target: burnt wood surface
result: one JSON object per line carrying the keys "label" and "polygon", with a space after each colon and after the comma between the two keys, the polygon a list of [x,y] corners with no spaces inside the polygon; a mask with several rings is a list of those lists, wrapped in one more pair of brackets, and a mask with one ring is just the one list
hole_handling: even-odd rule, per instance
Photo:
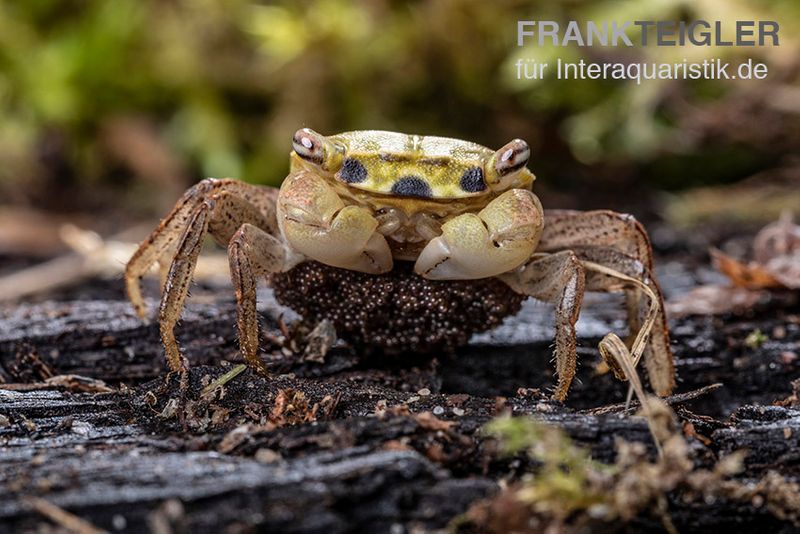
{"label": "burnt wood surface", "polygon": [[[340,342],[319,362],[276,348],[263,355],[275,375],[269,380],[246,370],[209,395],[201,390],[238,363],[233,300],[227,287],[202,287],[184,314],[177,334],[192,364],[185,422],[176,415],[178,380],[166,376],[157,326],[140,322],[118,292],[119,282],[89,285],[39,302],[4,307],[0,312],[0,399],[0,532],[32,531],[52,522],[35,510],[29,497],[40,497],[109,531],[217,531],[346,532],[427,531],[446,527],[475,501],[498,492],[498,480],[516,477],[527,468],[524,461],[499,458],[480,428],[498,413],[530,414],[564,429],[576,442],[589,448],[598,460],[613,462],[615,438],[652,444],[645,420],[623,410],[627,386],[596,372],[598,340],[609,330],[624,331],[621,300],[614,296],[588,297],[580,324],[580,371],[566,404],[554,403],[547,395],[554,382],[551,360],[552,308],[528,301],[519,315],[450,356],[364,359]],[[771,470],[800,481],[800,413],[788,400],[781,407],[772,403],[793,395],[791,381],[800,377],[800,315],[768,302],[745,317],[688,317],[672,323],[679,381],[678,394],[669,400],[682,420],[692,425],[699,438],[689,438],[699,464],[710,466],[721,456],[740,449],[748,450],[742,481],[755,480]],[[679,532],[753,528],[794,531],[792,522],[776,518],[758,503],[684,503],[676,495],[668,510]],[[295,318],[275,303],[269,290],[260,293],[265,339],[279,335],[278,317]],[[684,273],[666,271],[663,278],[668,293],[685,281]],[[87,379],[45,380],[62,375],[78,375],[104,381],[110,391]],[[662,523],[644,518],[638,529],[660,531]],[[758,345],[744,341],[757,329],[767,338]]]}

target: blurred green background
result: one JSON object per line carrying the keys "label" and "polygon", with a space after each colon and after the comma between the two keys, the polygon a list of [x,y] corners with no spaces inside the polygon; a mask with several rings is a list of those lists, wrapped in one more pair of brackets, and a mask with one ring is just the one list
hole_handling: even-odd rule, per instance
{"label": "blurred green background", "polygon": [[[518,0],[480,1],[307,0],[271,2],[244,0],[34,0],[0,3],[0,206],[28,206],[51,211],[114,211],[139,217],[161,214],[187,186],[205,176],[230,176],[257,183],[278,184],[286,174],[291,134],[304,125],[325,133],[356,129],[384,129],[467,138],[496,148],[515,136],[527,139],[533,147],[532,164],[546,205],[627,208],[650,197],[651,192],[734,182],[765,173],[796,184],[800,141],[800,88],[798,81],[800,1],[699,0],[522,2]],[[516,20],[776,20],[781,24],[780,47],[748,48],[679,47],[663,48],[545,48],[516,46]],[[667,61],[718,57],[735,62],[750,58],[769,64],[770,76],[764,81],[654,81],[641,84],[606,81],[518,81],[514,64],[519,57],[553,62],[557,56],[567,60]]]}

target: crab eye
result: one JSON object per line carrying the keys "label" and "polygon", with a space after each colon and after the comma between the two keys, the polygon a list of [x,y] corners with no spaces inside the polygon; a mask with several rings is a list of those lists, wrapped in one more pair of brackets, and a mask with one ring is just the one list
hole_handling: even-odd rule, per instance
{"label": "crab eye", "polygon": [[485,182],[483,170],[479,167],[471,167],[464,172],[460,180],[460,186],[463,191],[473,193],[484,191],[487,186]]}
{"label": "crab eye", "polygon": [[304,128],[297,131],[293,137],[293,150],[303,159],[319,165],[323,163],[324,159],[324,142],[322,138],[319,134],[308,128]]}
{"label": "crab eye", "polygon": [[520,139],[515,139],[507,144],[495,153],[495,169],[498,175],[503,176],[518,170],[527,164],[530,156],[530,149],[527,143]]}

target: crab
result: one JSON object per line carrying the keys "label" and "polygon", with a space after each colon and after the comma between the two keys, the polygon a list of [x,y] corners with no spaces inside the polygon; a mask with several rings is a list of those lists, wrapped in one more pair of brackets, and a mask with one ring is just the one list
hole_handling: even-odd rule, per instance
{"label": "crab", "polygon": [[[279,189],[227,179],[207,179],[190,188],[133,255],[124,270],[127,293],[139,317],[147,317],[140,280],[157,262],[164,282],[157,319],[170,371],[186,374],[189,367],[174,334],[206,233],[227,249],[237,304],[237,325],[241,355],[252,368],[267,375],[267,368],[260,358],[256,287],[259,279],[266,277],[286,304],[319,318],[329,316],[339,332],[351,333],[363,344],[403,351],[463,344],[472,332],[487,329],[518,310],[521,300],[532,298],[555,304],[555,357],[557,380],[552,396],[564,401],[576,371],[576,325],[585,291],[625,292],[630,337],[626,345],[612,332],[600,344],[601,353],[622,379],[618,359],[628,357],[635,364],[643,357],[652,389],[660,396],[668,395],[674,387],[674,368],[661,292],[653,273],[652,251],[646,231],[632,216],[604,210],[594,211],[544,210],[532,189],[535,176],[527,167],[531,150],[526,142],[516,138],[496,151],[464,140],[381,131],[355,131],[326,136],[304,127],[293,135],[289,174]],[[377,316],[381,335],[370,336],[369,318]]]}

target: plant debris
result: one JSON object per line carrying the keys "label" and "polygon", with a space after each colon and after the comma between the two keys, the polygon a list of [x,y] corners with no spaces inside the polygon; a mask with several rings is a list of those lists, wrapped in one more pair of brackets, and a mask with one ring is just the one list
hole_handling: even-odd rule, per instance
{"label": "plant debris", "polygon": [[308,335],[306,341],[307,343],[303,355],[303,360],[318,363],[324,363],[326,354],[337,340],[337,336],[335,328],[332,322],[327,319],[322,319]]}
{"label": "plant debris", "polygon": [[711,253],[714,267],[729,278],[734,286],[752,289],[800,289],[800,226],[794,223],[792,212],[786,211],[781,216],[779,220],[764,227],[756,236],[753,242],[753,260],[746,263],[735,259],[716,249],[712,249]]}
{"label": "plant debris", "polygon": [[25,383],[12,383],[0,384],[0,389],[16,391],[29,391],[53,389],[61,389],[74,392],[95,393],[109,393],[115,390],[108,386],[101,380],[78,375],[58,375],[46,378],[43,382]]}
{"label": "plant debris", "polygon": [[107,531],[96,527],[83,519],[53,504],[42,498],[34,497],[28,497],[26,500],[32,508],[58,525],[67,531],[73,534],[105,534]]}
{"label": "plant debris", "polygon": [[800,485],[772,470],[754,483],[743,483],[732,478],[743,470],[744,452],[735,452],[723,457],[711,468],[695,468],[694,454],[671,409],[661,401],[651,397],[649,407],[653,424],[663,444],[663,455],[652,461],[644,444],[617,439],[617,460],[609,465],[592,460],[588,452],[574,444],[561,430],[528,417],[506,417],[493,421],[486,430],[498,439],[503,452],[510,455],[526,454],[536,463],[534,470],[491,499],[474,505],[467,514],[469,522],[483,532],[541,531],[548,532],[581,532],[588,528],[607,529],[627,523],[643,515],[658,517],[667,532],[677,532],[669,513],[670,495],[678,492],[686,503],[696,498],[710,503],[717,499],[762,503],[776,516],[800,527]]}
{"label": "plant debris", "polygon": [[275,399],[273,407],[269,415],[269,421],[276,426],[294,425],[318,421],[318,415],[322,419],[328,419],[334,411],[339,401],[339,395],[335,398],[329,395],[324,397],[319,403],[310,404],[304,392],[292,389],[281,389]]}
{"label": "plant debris", "polygon": [[677,315],[695,314],[702,315],[712,314],[716,315],[747,310],[769,297],[771,292],[783,290],[793,291],[800,289],[800,226],[794,223],[792,212],[784,211],[779,220],[764,227],[755,237],[752,243],[752,260],[746,261],[736,259],[715,248],[710,251],[713,267],[729,279],[730,285],[711,284],[698,287],[688,293],[667,303],[668,312]]}

